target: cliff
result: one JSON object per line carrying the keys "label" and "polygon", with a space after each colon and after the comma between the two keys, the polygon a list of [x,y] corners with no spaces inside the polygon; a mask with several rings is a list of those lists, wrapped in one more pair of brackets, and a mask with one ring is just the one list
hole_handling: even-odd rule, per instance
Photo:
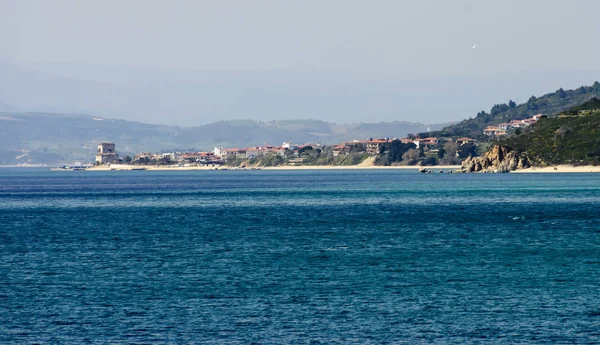
{"label": "cliff", "polygon": [[466,172],[509,172],[514,170],[527,168],[530,167],[530,161],[526,154],[520,152],[509,147],[505,146],[496,145],[479,157],[470,157],[465,160],[462,165],[461,171]]}

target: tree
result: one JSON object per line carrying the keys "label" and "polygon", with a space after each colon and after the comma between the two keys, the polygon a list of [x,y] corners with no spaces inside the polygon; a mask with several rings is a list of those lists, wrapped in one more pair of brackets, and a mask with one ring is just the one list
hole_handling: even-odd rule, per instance
{"label": "tree", "polygon": [[456,157],[456,153],[458,150],[458,144],[454,142],[450,141],[449,141],[444,144],[444,147],[443,147],[446,154],[446,158],[454,158]]}
{"label": "tree", "polygon": [[304,147],[299,149],[298,151],[298,155],[300,155],[308,151],[312,151],[313,149],[313,147],[311,146],[306,146]]}
{"label": "tree", "polygon": [[170,157],[168,156],[162,156],[158,161],[158,165],[169,165],[171,162]]}
{"label": "tree", "polygon": [[284,152],[284,156],[286,157],[290,157],[294,155],[294,151],[288,148],[286,148]]}
{"label": "tree", "polygon": [[497,104],[493,106],[490,112],[491,115],[494,116],[509,109],[509,106],[505,104]]}
{"label": "tree", "polygon": [[567,95],[567,94],[563,88],[561,88],[556,92],[559,97],[561,98],[565,98]]}
{"label": "tree", "polygon": [[389,144],[387,143],[385,144],[380,144],[378,150],[378,154],[383,154],[388,151],[388,148]]}
{"label": "tree", "polygon": [[378,155],[375,160],[375,164],[378,165],[388,166],[392,163],[389,158],[389,152],[381,155]]}
{"label": "tree", "polygon": [[281,156],[277,155],[272,155],[274,156],[269,156],[264,158],[263,161],[263,165],[267,167],[270,166],[278,166],[282,164],[284,160],[283,159]]}
{"label": "tree", "polygon": [[535,96],[531,96],[527,103],[527,106],[529,110],[533,110],[534,111],[538,109],[539,107],[539,105],[537,103],[537,99]]}
{"label": "tree", "polygon": [[587,92],[587,88],[584,86],[579,87],[576,91],[577,93],[578,94],[586,94]]}
{"label": "tree", "polygon": [[479,119],[485,118],[490,116],[483,110],[478,113],[477,112],[476,118],[481,118]]}
{"label": "tree", "polygon": [[441,159],[443,158],[445,154],[445,150],[444,147],[441,147],[438,151],[437,156],[439,156],[437,157]]}
{"label": "tree", "polygon": [[133,158],[128,155],[124,157],[123,161],[126,163],[131,163],[132,159]]}
{"label": "tree", "polygon": [[322,151],[320,148],[318,148],[313,150],[312,149],[311,156],[312,156],[316,158],[317,158],[321,155]]}
{"label": "tree", "polygon": [[148,165],[150,163],[150,159],[146,156],[142,156],[144,157],[139,157],[135,160],[133,162],[134,164],[143,165]]}
{"label": "tree", "polygon": [[508,104],[511,109],[516,107],[518,105],[512,100],[510,100]]}
{"label": "tree", "polygon": [[446,152],[442,158],[443,159],[445,164],[456,164],[457,162],[456,154],[458,149],[458,144],[454,142],[450,141],[444,143],[443,149]]}
{"label": "tree", "polygon": [[475,144],[469,143],[467,144],[461,145],[458,150],[459,157],[462,158],[466,158],[470,156],[476,156],[476,151],[477,147]]}
{"label": "tree", "polygon": [[419,156],[420,158],[419,151],[416,149],[409,149],[402,157],[404,162],[409,165],[414,165],[418,162]]}
{"label": "tree", "polygon": [[389,145],[388,155],[388,159],[390,163],[396,162],[400,162],[403,160],[403,156],[408,150],[416,148],[416,145],[412,143],[406,143],[408,144],[403,143],[399,140],[393,140]]}

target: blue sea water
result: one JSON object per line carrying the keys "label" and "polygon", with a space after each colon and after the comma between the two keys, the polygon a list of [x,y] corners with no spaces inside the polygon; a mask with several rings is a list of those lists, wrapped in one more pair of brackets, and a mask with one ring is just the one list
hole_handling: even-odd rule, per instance
{"label": "blue sea water", "polygon": [[419,174],[413,171],[379,170],[309,171],[62,172],[0,168],[0,344],[145,344],[149,343],[252,344],[600,344],[600,174]]}

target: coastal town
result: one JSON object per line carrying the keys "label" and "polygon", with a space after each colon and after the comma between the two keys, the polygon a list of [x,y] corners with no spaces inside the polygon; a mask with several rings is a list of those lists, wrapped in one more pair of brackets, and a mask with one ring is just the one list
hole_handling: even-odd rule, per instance
{"label": "coastal town", "polygon": [[[426,155],[438,155],[444,143],[434,137],[422,138],[384,138],[348,141],[334,145],[322,145],[318,143],[310,143],[296,144],[289,142],[285,142],[277,146],[269,145],[241,148],[230,148],[216,147],[211,151],[189,152],[175,152],[155,153],[145,152],[137,154],[133,157],[128,156],[120,157],[116,150],[116,144],[112,142],[103,142],[98,145],[98,150],[95,159],[95,166],[122,164],[141,166],[155,165],[162,166],[174,165],[182,167],[197,166],[216,166],[227,165],[232,163],[272,157],[281,158],[281,162],[291,166],[301,165],[307,162],[301,156],[303,152],[315,150],[323,152],[332,157],[340,157],[358,154],[367,157],[373,157],[385,151],[393,141],[399,141],[417,152],[421,150]],[[466,138],[459,138],[451,143],[460,146],[477,143],[476,139]]]}
{"label": "coastal town", "polygon": [[[320,143],[302,143],[284,142],[279,145],[265,145],[237,148],[214,147],[213,151],[185,152],[163,152],[159,153],[141,152],[132,156],[127,155],[122,157],[117,153],[116,144],[112,142],[99,143],[94,164],[96,166],[124,165],[140,167],[151,166],[171,166],[182,167],[209,166],[214,167],[227,166],[254,167],[287,165],[292,166],[312,165],[319,162],[324,165],[346,165],[357,164],[365,160],[378,158],[400,146],[400,155],[383,165],[398,163],[405,165],[438,165],[442,164],[453,165],[459,164],[463,159],[476,155],[478,140],[466,137],[453,138],[421,137],[417,135],[409,135],[402,138],[372,138],[347,141],[332,145],[324,145]],[[535,123],[545,115],[538,114],[530,118],[503,123],[496,126],[488,126],[481,133],[487,137],[500,137]],[[354,159],[344,159],[350,156]],[[317,156],[321,160],[314,160]]]}

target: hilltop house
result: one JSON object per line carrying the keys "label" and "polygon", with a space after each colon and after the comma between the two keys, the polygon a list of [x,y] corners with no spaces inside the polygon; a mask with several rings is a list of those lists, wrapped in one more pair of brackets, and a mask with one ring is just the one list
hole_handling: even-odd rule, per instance
{"label": "hilltop house", "polygon": [[510,129],[517,128],[521,128],[529,126],[536,123],[540,119],[546,116],[542,114],[537,114],[532,117],[527,119],[517,120],[512,120],[508,123],[501,123],[495,126],[487,126],[483,131],[484,135],[492,136],[505,135]]}
{"label": "hilltop house", "polygon": [[493,136],[506,134],[506,132],[502,130],[497,126],[487,126],[483,131],[484,134],[488,136]]}
{"label": "hilltop house", "polygon": [[331,150],[332,156],[336,157],[340,155],[347,155],[349,154],[351,149],[350,146],[348,146],[344,144],[341,144],[334,146],[332,152]]}
{"label": "hilltop house", "polygon": [[511,123],[501,123],[497,125],[497,126],[500,132],[507,132],[510,127],[511,129]]}
{"label": "hilltop house", "polygon": [[285,142],[280,146],[283,147],[285,149],[296,150],[298,149],[298,145],[296,145],[290,142]]}
{"label": "hilltop house", "polygon": [[433,147],[438,145],[438,139],[434,137],[430,137],[428,138],[418,138],[413,141],[417,148],[424,147]]}
{"label": "hilltop house", "polygon": [[476,143],[477,141],[477,140],[465,137],[463,137],[456,140],[456,143],[460,146],[467,144]]}
{"label": "hilltop house", "polygon": [[377,154],[380,152],[381,148],[387,145],[389,141],[386,139],[371,139],[367,141],[366,142],[366,152],[372,154]]}

